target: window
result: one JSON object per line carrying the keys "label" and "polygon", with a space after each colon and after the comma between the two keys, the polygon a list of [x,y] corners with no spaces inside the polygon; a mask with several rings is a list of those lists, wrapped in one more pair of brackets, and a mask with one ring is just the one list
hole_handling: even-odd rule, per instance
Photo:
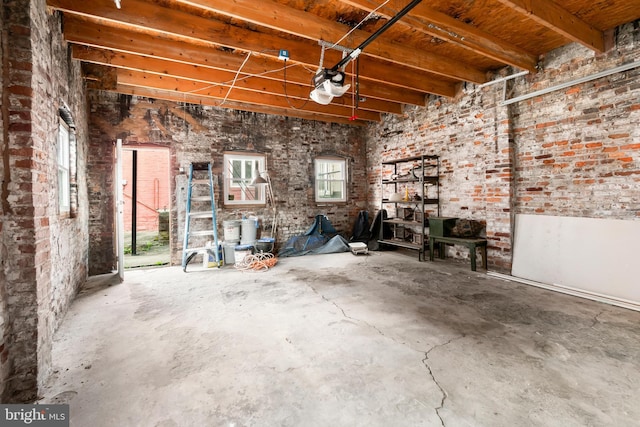
{"label": "window", "polygon": [[59,213],[69,213],[71,207],[70,186],[70,130],[66,122],[60,119],[58,138],[57,157],[58,179],[58,191]]}
{"label": "window", "polygon": [[315,198],[316,202],[346,202],[346,182],[347,178],[346,163],[346,159],[328,158],[317,158],[314,163],[315,169]]}
{"label": "window", "polygon": [[265,172],[265,156],[260,154],[240,153],[229,153],[224,155],[224,200],[226,205],[248,205],[265,204],[265,191],[264,186],[256,185],[252,185],[252,182],[260,173]]}

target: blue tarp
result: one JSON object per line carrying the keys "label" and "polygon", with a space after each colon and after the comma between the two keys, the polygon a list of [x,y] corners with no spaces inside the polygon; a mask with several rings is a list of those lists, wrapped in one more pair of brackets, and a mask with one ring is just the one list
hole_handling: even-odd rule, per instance
{"label": "blue tarp", "polygon": [[323,215],[317,215],[311,227],[302,235],[291,237],[277,255],[281,257],[300,256],[310,254],[324,254],[331,253],[346,252],[350,250],[348,243],[342,236],[336,234],[337,230],[332,225],[328,218]]}

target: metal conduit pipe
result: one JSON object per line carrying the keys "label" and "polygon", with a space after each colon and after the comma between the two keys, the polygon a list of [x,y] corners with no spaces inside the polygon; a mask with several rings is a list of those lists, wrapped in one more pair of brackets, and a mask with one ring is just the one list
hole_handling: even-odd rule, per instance
{"label": "metal conduit pipe", "polygon": [[501,102],[497,105],[505,106],[519,102],[556,91],[560,90],[579,84],[594,80],[614,74],[636,68],[636,67],[640,66],[640,61],[636,61],[631,63],[626,64],[607,70],[573,80],[554,86],[510,99]]}

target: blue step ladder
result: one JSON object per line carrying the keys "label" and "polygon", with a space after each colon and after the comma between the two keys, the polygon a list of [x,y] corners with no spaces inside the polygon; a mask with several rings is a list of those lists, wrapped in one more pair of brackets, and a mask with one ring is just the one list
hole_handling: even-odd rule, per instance
{"label": "blue step ladder", "polygon": [[[192,163],[189,168],[188,185],[185,215],[184,237],[182,259],[182,266],[184,273],[190,261],[199,253],[206,257],[210,254],[214,256],[217,266],[221,267],[221,261],[218,249],[218,239],[213,177],[211,163],[205,162],[201,163]],[[202,237],[212,237],[212,246],[204,246],[190,247],[192,237]],[[194,227],[197,231],[191,231],[193,224],[211,220],[210,228],[203,226]]]}

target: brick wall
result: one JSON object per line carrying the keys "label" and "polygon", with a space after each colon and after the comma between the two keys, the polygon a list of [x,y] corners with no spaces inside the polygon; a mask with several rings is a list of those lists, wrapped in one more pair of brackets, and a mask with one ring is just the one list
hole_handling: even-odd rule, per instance
{"label": "brick wall", "polygon": [[0,306],[0,398],[4,397],[7,389],[7,380],[11,375],[11,364],[9,358],[9,354],[11,327],[7,297],[7,279],[5,273],[8,253],[7,246],[8,242],[5,237],[4,224],[8,214],[9,203],[8,198],[8,186],[6,174],[11,174],[8,163],[9,135],[8,131],[9,113],[8,109],[3,106],[8,105],[9,95],[8,89],[9,76],[4,74],[9,71],[8,40],[8,29],[5,25],[5,9],[3,4],[0,8],[0,85],[2,98],[0,112],[0,129],[2,129],[2,138],[0,142],[0,183]]}
{"label": "brick wall", "polygon": [[90,242],[88,263],[90,276],[109,273],[117,268],[114,240],[115,225],[114,218],[115,205],[114,192],[115,178],[113,165],[115,157],[115,140],[122,135],[111,134],[111,124],[104,119],[105,113],[89,99],[90,110],[89,115],[89,155],[87,159],[87,181],[89,205],[89,234]]}
{"label": "brick wall", "polygon": [[[171,199],[171,233],[172,263],[179,264],[181,256],[186,176],[178,171],[182,168],[186,170],[191,162],[213,161],[213,168],[218,181],[222,183],[223,157],[224,151],[241,150],[265,153],[275,196],[278,201],[279,241],[283,242],[289,237],[305,231],[312,222],[316,214],[326,214],[339,231],[348,236],[358,211],[366,207],[366,187],[363,131],[359,128],[247,113],[209,107],[189,106],[185,109],[175,103],[135,98],[128,100],[105,92],[91,92],[93,135],[101,135],[101,140],[95,144],[109,144],[119,135],[125,135],[127,144],[153,144],[170,148]],[[321,154],[335,154],[349,159],[352,185],[350,189],[349,200],[346,204],[321,206],[315,204],[312,181],[314,157]],[[263,209],[231,209],[222,207],[220,194],[217,190],[219,236],[223,236],[222,221],[254,213],[262,218],[267,212]],[[104,228],[95,224],[94,234],[105,234]],[[91,183],[90,187],[99,188],[99,183]]]}
{"label": "brick wall", "polygon": [[[517,213],[601,218],[640,219],[640,67],[528,100],[514,105],[512,115],[517,161],[515,203]],[[544,59],[545,72],[516,83],[513,96],[548,87],[563,81],[581,77],[631,62],[640,60],[640,21],[620,27],[616,33],[616,47],[605,55],[595,55],[578,46],[559,49]]]}
{"label": "brick wall", "polygon": [[[386,116],[381,124],[369,127],[367,151],[370,212],[380,209],[379,168],[380,161],[424,153],[441,155],[441,215],[486,221],[489,269],[510,272],[513,216],[517,213],[639,219],[640,105],[640,71],[636,69],[508,106],[501,106],[502,84],[484,87],[465,85],[456,99],[428,98],[426,108],[408,107],[402,116]],[[597,55],[575,44],[554,51],[542,60],[542,72],[518,79],[508,87],[513,97],[638,60],[640,53],[638,22],[620,27],[616,33],[616,47],[606,54]],[[453,256],[468,257],[467,250],[454,251]]]}
{"label": "brick wall", "polygon": [[[4,287],[6,310],[3,317],[5,325],[3,365],[2,372],[9,376],[3,383],[3,401],[27,401],[35,398],[39,386],[49,374],[52,336],[77,290],[87,277],[87,199],[84,176],[85,170],[86,111],[80,69],[70,61],[66,45],[62,41],[60,16],[47,13],[44,0],[5,2],[3,20],[8,43],[3,56],[3,117],[9,116],[10,126],[4,135],[2,213],[2,240]],[[68,104],[78,126],[75,148],[76,161],[71,170],[79,177],[73,180],[74,209],[71,217],[58,215],[56,155],[60,99]]]}

